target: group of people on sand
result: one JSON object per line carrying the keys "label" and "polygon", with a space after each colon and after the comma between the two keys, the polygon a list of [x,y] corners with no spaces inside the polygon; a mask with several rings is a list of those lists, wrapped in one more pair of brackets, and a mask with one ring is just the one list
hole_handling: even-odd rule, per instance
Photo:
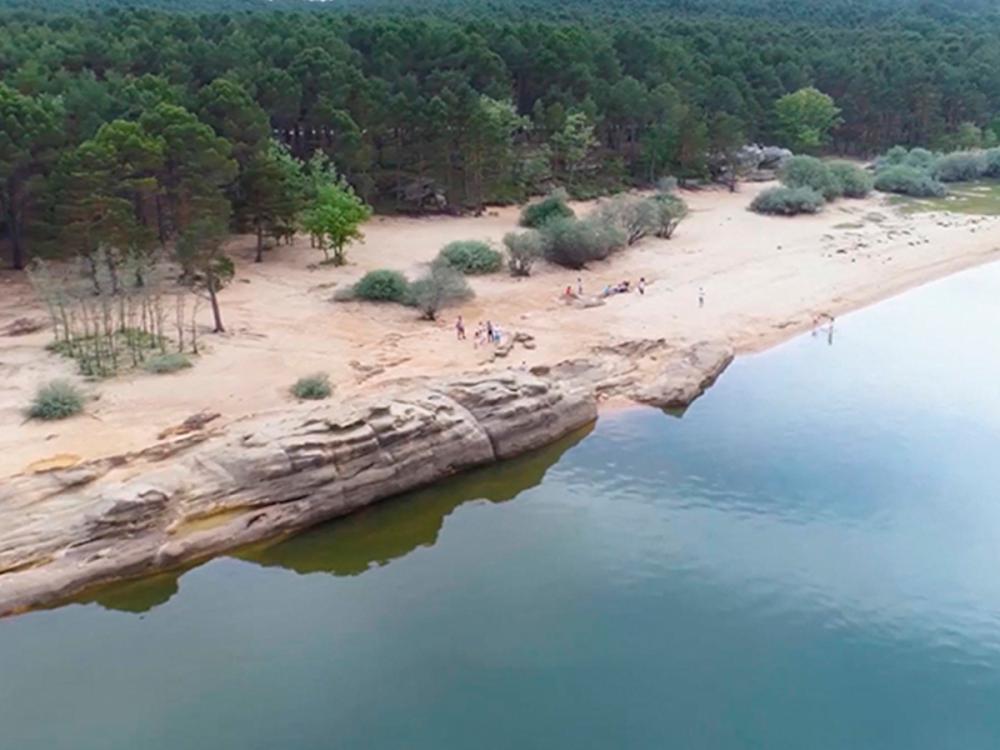
{"label": "group of people on sand", "polygon": [[[603,298],[618,294],[627,293],[633,290],[637,291],[640,295],[644,295],[647,284],[645,276],[639,278],[638,283],[633,286],[631,282],[627,279],[615,284],[606,284],[599,296]],[[564,297],[569,298],[582,298],[584,294],[582,279],[578,277],[575,293],[572,286],[568,285],[564,291]]]}
{"label": "group of people on sand", "polygon": [[[474,347],[478,349],[480,345],[491,344],[501,344],[504,334],[499,325],[488,320],[484,322],[480,321],[477,326],[474,336]],[[456,318],[455,327],[457,338],[459,341],[467,339],[464,318],[460,315]]]}
{"label": "group of people on sand", "polygon": [[646,283],[645,277],[640,277],[638,283],[633,287],[630,281],[626,279],[617,284],[613,285],[609,284],[604,287],[601,296],[606,297],[618,294],[623,294],[628,293],[634,289],[641,295],[645,295]]}

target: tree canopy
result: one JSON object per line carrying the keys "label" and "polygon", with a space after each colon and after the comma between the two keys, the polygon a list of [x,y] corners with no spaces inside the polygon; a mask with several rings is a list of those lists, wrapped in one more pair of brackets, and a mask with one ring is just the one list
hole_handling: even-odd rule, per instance
{"label": "tree canopy", "polygon": [[[584,0],[491,0],[429,0],[418,7],[391,0],[340,0],[336,3],[272,0],[0,0],[0,244],[17,266],[43,252],[87,252],[98,244],[133,245],[174,241],[191,223],[219,215],[263,238],[287,231],[293,217],[317,198],[305,164],[319,153],[365,205],[406,212],[480,210],[486,203],[520,201],[562,186],[579,198],[654,184],[661,177],[733,176],[739,142],[786,143],[799,150],[854,155],[876,154],[895,144],[948,148],[994,144],[1000,123],[1000,12],[986,0],[805,0],[628,0],[615,4]],[[286,191],[303,174],[302,192]]]}

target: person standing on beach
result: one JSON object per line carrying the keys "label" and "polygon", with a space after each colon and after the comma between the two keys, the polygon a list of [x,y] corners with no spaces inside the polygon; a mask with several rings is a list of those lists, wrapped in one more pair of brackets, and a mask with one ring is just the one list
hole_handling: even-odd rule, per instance
{"label": "person standing on beach", "polygon": [[486,335],[488,343],[494,343],[494,338],[495,334],[493,326],[490,320],[486,320]]}
{"label": "person standing on beach", "polygon": [[577,295],[582,298],[583,294],[583,290],[582,277],[577,277]]}
{"label": "person standing on beach", "polygon": [[644,295],[646,282],[644,277],[640,277],[637,287],[638,291],[640,295]]}
{"label": "person standing on beach", "polygon": [[455,326],[457,338],[459,340],[466,340],[466,335],[465,328],[463,319],[461,315],[459,315],[456,320]]}
{"label": "person standing on beach", "polygon": [[698,300],[699,308],[704,308],[705,293],[703,287],[699,287],[698,294]]}

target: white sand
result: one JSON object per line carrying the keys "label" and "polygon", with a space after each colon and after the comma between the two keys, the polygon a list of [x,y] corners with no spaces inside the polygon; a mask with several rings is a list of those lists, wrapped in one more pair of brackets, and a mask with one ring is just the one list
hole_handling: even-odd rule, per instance
{"label": "white sand", "polygon": [[[816,217],[777,218],[757,216],[745,208],[763,185],[745,185],[735,194],[717,190],[684,194],[693,211],[670,241],[650,239],[581,273],[540,264],[532,278],[517,281],[504,274],[470,279],[477,295],[470,303],[445,312],[437,325],[418,320],[413,310],[397,306],[330,302],[335,286],[348,285],[369,269],[389,267],[415,274],[447,242],[458,239],[499,239],[515,227],[518,210],[504,207],[479,218],[375,218],[365,227],[366,241],[350,249],[350,265],[344,268],[314,267],[321,256],[305,239],[269,252],[263,264],[252,263],[253,240],[241,237],[231,248],[238,265],[237,281],[221,295],[228,334],[202,336],[208,350],[191,370],[163,376],[136,373],[86,386],[98,396],[85,415],[57,423],[24,422],[23,411],[38,384],[54,377],[75,376],[72,363],[45,351],[49,332],[0,339],[0,477],[51,463],[61,464],[138,449],[154,442],[158,432],[203,409],[218,411],[228,420],[289,404],[288,386],[299,376],[317,371],[329,372],[340,399],[400,377],[469,370],[489,362],[489,350],[473,348],[472,334],[477,322],[488,318],[508,332],[521,331],[535,336],[536,350],[516,349],[503,365],[551,363],[586,354],[592,345],[625,338],[664,337],[680,345],[705,340],[730,342],[740,353],[764,348],[814,326],[823,314],[837,315],[927,281],[995,257],[1000,243],[1000,224],[996,218],[941,214],[902,215],[880,198],[838,201]],[[597,293],[606,283],[647,277],[647,293],[614,296],[602,307],[579,309],[565,305],[559,295],[581,275],[586,293]],[[22,276],[5,272],[0,275],[0,329],[17,317],[45,317]],[[470,339],[458,343],[452,327],[457,313],[465,317]],[[698,288],[705,289],[705,306],[698,308]],[[365,374],[372,367],[384,368],[377,376]]]}

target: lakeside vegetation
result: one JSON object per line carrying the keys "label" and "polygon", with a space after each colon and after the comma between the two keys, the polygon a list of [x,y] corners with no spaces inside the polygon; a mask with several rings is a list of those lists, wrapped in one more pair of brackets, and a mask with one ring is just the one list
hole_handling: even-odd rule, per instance
{"label": "lakeside vegetation", "polygon": [[[698,4],[636,0],[611,8],[592,2],[432,2],[417,8],[386,2],[336,4],[241,1],[44,3],[6,0],[0,4],[0,116],[4,124],[0,148],[0,231],[18,268],[35,256],[89,254],[102,247],[142,251],[190,235],[211,293],[226,281],[217,253],[190,234],[212,235],[219,226],[258,235],[258,260],[266,244],[279,244],[298,225],[312,232],[331,263],[345,262],[344,248],[368,210],[480,211],[486,203],[521,201],[561,185],[578,198],[654,183],[663,176],[704,179],[732,171],[734,150],[746,142],[778,143],[799,150],[870,156],[899,143],[948,149],[995,144],[1000,108],[1000,15],[984,2],[790,3],[768,0],[721,0]],[[311,171],[306,167],[318,152],[328,160]]]}

